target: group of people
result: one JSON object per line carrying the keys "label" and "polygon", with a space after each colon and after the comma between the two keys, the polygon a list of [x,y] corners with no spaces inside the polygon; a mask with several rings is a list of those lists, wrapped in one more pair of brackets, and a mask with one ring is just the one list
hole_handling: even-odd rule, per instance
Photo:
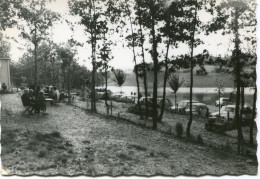
{"label": "group of people", "polygon": [[49,97],[53,99],[54,101],[54,106],[58,101],[59,103],[60,97],[60,93],[57,87],[53,86],[55,87],[51,86],[48,86],[44,87],[44,92],[49,94]]}
{"label": "group of people", "polygon": [[46,107],[45,100],[44,92],[41,90],[37,92],[32,89],[25,89],[23,95],[21,96],[22,102],[24,106],[30,107],[29,112],[31,115],[34,111],[34,113],[40,113],[40,110],[46,111]]}

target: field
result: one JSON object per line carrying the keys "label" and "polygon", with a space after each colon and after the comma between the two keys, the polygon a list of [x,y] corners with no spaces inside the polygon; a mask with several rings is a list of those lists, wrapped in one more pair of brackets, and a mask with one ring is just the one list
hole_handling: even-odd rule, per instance
{"label": "field", "polygon": [[[205,131],[203,128],[203,119],[195,118],[191,129],[192,137],[188,138],[183,135],[177,138],[174,125],[178,122],[182,122],[185,127],[187,116],[167,114],[156,131],[149,128],[151,122],[147,121],[147,124],[141,125],[142,122],[137,116],[119,111],[127,109],[127,104],[117,103],[114,104],[114,113],[117,117],[91,113],[84,109],[87,103],[75,101],[73,106],[62,103],[55,106],[47,106],[47,115],[22,115],[24,109],[22,105],[18,94],[10,94],[6,95],[1,95],[2,107],[1,121],[2,133],[2,174],[7,175],[30,175],[34,174],[41,175],[74,175],[83,174],[91,176],[104,175],[116,176],[119,175],[140,175],[144,176],[161,175],[169,175],[173,176],[182,175],[203,175],[207,174],[216,175],[232,174],[237,175],[247,174],[254,175],[257,173],[257,160],[255,155],[256,147],[251,148],[247,147],[248,133],[248,129],[243,129],[246,141],[244,146],[242,155],[236,155],[236,132],[232,131],[225,134],[217,134]],[[98,101],[98,111],[101,113],[104,109],[104,103]],[[133,121],[124,119],[127,115],[132,116]],[[202,140],[198,140],[197,135],[201,135]],[[138,120],[140,124],[133,122]]]}
{"label": "field", "polygon": [[[215,66],[205,66],[205,67],[209,73],[207,74],[209,75],[197,75],[196,73],[197,67],[194,68],[194,83],[193,87],[216,87],[215,78],[219,78],[224,80],[224,87],[234,87],[234,77],[230,74],[224,73],[226,74],[218,73],[214,72],[214,68],[218,68]],[[185,82],[183,86],[183,87],[187,87],[189,85],[190,79],[190,74],[189,70],[186,70],[178,72],[180,79],[184,78]],[[129,73],[123,86],[136,86],[136,82],[135,75],[134,73]],[[153,72],[149,72],[148,75],[148,87],[152,88],[153,84]],[[158,77],[158,79],[163,79],[164,75],[164,72],[159,72]],[[158,87],[162,87],[163,85],[163,80],[158,80]],[[116,85],[114,81],[110,80],[108,85],[112,86]]]}

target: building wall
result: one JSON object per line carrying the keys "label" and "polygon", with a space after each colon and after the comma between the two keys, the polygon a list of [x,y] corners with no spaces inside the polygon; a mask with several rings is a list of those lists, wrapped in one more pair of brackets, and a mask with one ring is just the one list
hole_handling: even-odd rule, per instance
{"label": "building wall", "polygon": [[2,85],[4,83],[6,84],[9,89],[10,87],[10,70],[9,63],[9,59],[5,59],[1,58],[3,59],[0,58],[0,84]]}

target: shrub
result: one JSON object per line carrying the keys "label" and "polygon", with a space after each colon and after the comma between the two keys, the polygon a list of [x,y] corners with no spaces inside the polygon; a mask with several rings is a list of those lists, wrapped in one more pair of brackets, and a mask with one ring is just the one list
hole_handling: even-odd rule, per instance
{"label": "shrub", "polygon": [[203,139],[201,135],[202,134],[198,134],[197,136],[197,140],[199,144],[203,144]]}
{"label": "shrub", "polygon": [[45,157],[46,153],[46,151],[44,150],[40,150],[38,154],[38,157],[43,158],[41,157]]}
{"label": "shrub", "polygon": [[55,131],[50,134],[50,135],[54,137],[60,138],[61,137],[60,132]]}
{"label": "shrub", "polygon": [[182,136],[183,132],[183,127],[182,123],[178,122],[178,124],[177,122],[175,128],[177,136],[180,137]]}

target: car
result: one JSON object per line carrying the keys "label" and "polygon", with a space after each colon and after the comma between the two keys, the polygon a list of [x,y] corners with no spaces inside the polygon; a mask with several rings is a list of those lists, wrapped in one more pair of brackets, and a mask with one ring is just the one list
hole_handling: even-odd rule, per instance
{"label": "car", "polygon": [[215,119],[219,118],[219,117],[227,120],[228,119],[232,120],[234,118],[235,114],[235,105],[225,105],[227,106],[222,106],[220,110],[220,117],[219,115],[219,111],[211,113],[209,116],[210,119]]}
{"label": "car", "polygon": [[[202,103],[192,103],[192,114],[198,115],[200,116],[207,117],[208,112],[208,108],[206,104]],[[190,112],[190,104],[188,104],[185,109],[185,114],[189,114]]]}
{"label": "car", "polygon": [[[205,128],[207,131],[222,132],[234,130],[236,129],[235,113],[235,105],[229,105],[221,107],[220,116],[219,118],[219,112],[211,113],[208,120],[207,120],[205,124]],[[253,115],[253,112],[251,107],[245,105],[244,107],[242,119],[241,123],[241,127],[250,125]]]}
{"label": "car", "polygon": [[[145,115],[146,109],[145,105],[140,105],[141,109],[141,111],[138,104],[134,104],[136,105],[131,106],[128,108],[128,112],[131,113],[138,115]],[[150,106],[148,106],[147,110],[148,108],[147,115],[148,117],[152,117],[153,115],[153,108]]]}
{"label": "car", "polygon": [[[165,108],[166,110],[170,109],[170,108],[172,105],[172,103],[170,99],[166,98],[165,99]],[[158,108],[161,108],[162,106],[163,98],[157,98],[157,104]],[[151,97],[147,97],[148,106],[152,107],[153,102],[153,98]],[[142,97],[139,99],[140,103],[140,104],[145,105],[145,97]]]}
{"label": "car", "polygon": [[135,96],[123,95],[120,97],[120,102],[130,103],[134,103],[135,99]]}
{"label": "car", "polygon": [[220,104],[220,107],[227,105],[228,105],[229,101],[230,102],[229,98],[221,97],[220,99],[215,102],[215,106],[218,107]]}
{"label": "car", "polygon": [[[177,104],[177,106],[171,106],[170,108],[170,112],[175,112],[177,109],[177,112],[182,113],[184,114],[185,112],[185,108],[188,107],[186,106],[190,104],[190,100],[181,100],[183,101],[179,101]],[[192,103],[199,103],[199,101],[193,100],[192,99]]]}

